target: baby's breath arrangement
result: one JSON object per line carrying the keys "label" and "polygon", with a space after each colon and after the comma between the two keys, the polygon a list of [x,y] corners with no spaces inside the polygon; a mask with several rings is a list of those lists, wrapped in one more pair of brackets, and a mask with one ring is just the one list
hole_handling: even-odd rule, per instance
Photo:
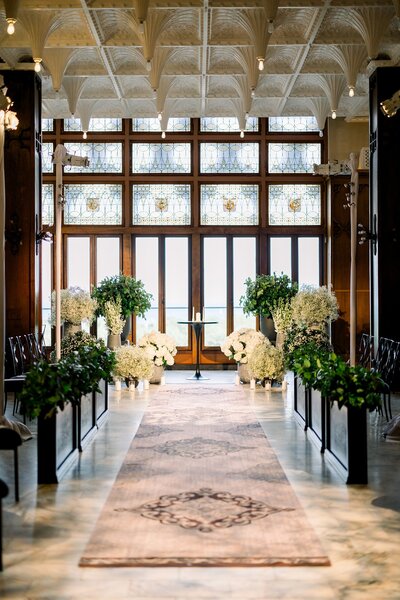
{"label": "baby's breath arrangement", "polygon": [[242,328],[231,333],[225,340],[221,347],[222,352],[229,358],[239,363],[246,364],[248,361],[248,356],[253,350],[255,346],[261,342],[268,344],[270,344],[269,340],[260,332],[250,328]]}
{"label": "baby's breath arrangement", "polygon": [[[86,321],[90,324],[94,320],[95,312],[97,308],[97,301],[91,297],[90,293],[78,287],[69,287],[71,288],[60,290],[61,308],[61,323],[70,323],[74,325],[80,325],[82,321]],[[55,325],[56,302],[56,295],[54,290],[52,293],[51,302],[52,314],[51,321],[52,325]]]}
{"label": "baby's breath arrangement", "polygon": [[155,366],[170,366],[174,364],[174,357],[177,353],[176,343],[172,337],[164,333],[153,331],[148,334],[143,336],[138,342],[138,346],[145,349]]}
{"label": "baby's breath arrangement", "polygon": [[122,317],[121,305],[121,301],[119,298],[116,300],[110,300],[105,302],[103,310],[107,328],[108,328],[110,333],[115,335],[119,335],[122,333],[125,321]]}
{"label": "baby's breath arrangement", "polygon": [[275,330],[279,333],[286,333],[290,329],[292,322],[292,314],[293,312],[291,302],[286,300],[282,298],[279,298],[276,304],[271,310],[272,317],[274,322]]}
{"label": "baby's breath arrangement", "polygon": [[154,364],[145,349],[138,346],[129,345],[125,345],[115,349],[116,363],[114,370],[114,376],[117,377],[129,380],[150,380],[153,373]]}
{"label": "baby's breath arrangement", "polygon": [[271,380],[282,381],[285,372],[284,363],[284,358],[282,350],[264,341],[257,345],[253,350],[248,359],[248,366],[253,378],[258,379],[262,381],[266,379]]}
{"label": "baby's breath arrangement", "polygon": [[303,286],[297,294],[292,300],[293,320],[296,324],[300,324],[308,326],[313,325],[317,325],[322,326],[331,322],[338,318],[338,303],[335,294],[325,286],[316,288],[312,286]]}

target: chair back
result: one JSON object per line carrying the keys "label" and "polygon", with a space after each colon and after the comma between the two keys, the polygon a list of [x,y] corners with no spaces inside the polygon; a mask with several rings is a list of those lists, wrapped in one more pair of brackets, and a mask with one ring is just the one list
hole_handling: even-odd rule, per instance
{"label": "chair back", "polygon": [[374,358],[373,343],[374,345],[374,337],[366,333],[362,333],[361,337],[358,351],[359,353],[359,357],[358,364],[366,368],[370,368],[372,366]]}

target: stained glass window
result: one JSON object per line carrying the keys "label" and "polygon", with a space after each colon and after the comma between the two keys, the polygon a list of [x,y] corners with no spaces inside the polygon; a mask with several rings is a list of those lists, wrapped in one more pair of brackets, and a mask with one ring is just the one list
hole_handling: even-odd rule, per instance
{"label": "stained glass window", "polygon": [[190,143],[132,143],[132,173],[190,173],[191,169],[191,147]]}
{"label": "stained glass window", "polygon": [[201,173],[259,173],[259,145],[256,143],[200,143],[200,169]]}
{"label": "stained glass window", "polygon": [[89,158],[89,166],[85,167],[68,165],[64,167],[64,173],[122,173],[122,143],[100,142],[89,143],[87,142],[67,142],[64,145],[68,153]]}
{"label": "stained glass window", "polygon": [[258,203],[259,189],[258,185],[250,184],[203,184],[200,191],[201,201],[201,225],[258,225]]}
{"label": "stained glass window", "polygon": [[320,164],[321,160],[321,144],[305,143],[270,143],[268,146],[268,169],[269,173],[313,173],[313,164]]}
{"label": "stained glass window", "polygon": [[[200,120],[200,131],[203,132],[241,132],[237,118],[233,117],[202,117]],[[246,121],[246,126],[245,131],[250,132],[258,132],[258,117],[248,117]]]}
{"label": "stained glass window", "polygon": [[191,219],[190,209],[191,205],[191,187],[187,184],[133,184],[133,225],[190,225]]}
{"label": "stained glass window", "polygon": [[42,185],[42,224],[49,225],[54,225],[54,189],[53,184],[46,183]]}
{"label": "stained glass window", "polygon": [[54,128],[54,120],[51,118],[42,118],[41,124],[42,130],[42,132],[52,132]]}
{"label": "stained glass window", "polygon": [[52,157],[54,150],[53,143],[49,143],[43,142],[42,145],[42,173],[52,173],[54,168],[52,161]]}
{"label": "stained glass window", "polygon": [[[133,118],[132,121],[132,130],[135,132],[161,132],[161,127],[159,118]],[[167,132],[190,132],[191,126],[190,118],[174,118],[172,117],[168,119]]]}
{"label": "stained glass window", "polygon": [[122,224],[122,185],[118,184],[64,184],[64,191],[65,200],[64,213],[64,223],[67,225],[101,225]]}
{"label": "stained glass window", "polygon": [[314,116],[283,116],[279,117],[269,117],[268,122],[268,131],[273,132],[318,132],[319,128]]}
{"label": "stained glass window", "polygon": [[317,184],[282,184],[282,185],[269,185],[269,225],[321,225],[321,187]]}
{"label": "stained glass window", "polygon": [[[89,127],[88,131],[93,132],[115,132],[122,131],[122,118],[100,118],[94,117],[90,119]],[[74,118],[68,118],[64,120],[64,131],[75,131],[80,132],[82,131],[82,127],[80,119]]]}

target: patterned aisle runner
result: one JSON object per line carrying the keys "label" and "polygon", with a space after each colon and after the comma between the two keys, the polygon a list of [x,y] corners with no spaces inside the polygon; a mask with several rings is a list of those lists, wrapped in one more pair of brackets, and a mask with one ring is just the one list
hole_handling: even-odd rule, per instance
{"label": "patterned aisle runner", "polygon": [[322,565],[330,564],[250,406],[244,391],[236,387],[192,384],[183,387],[171,385],[162,389],[150,403],[80,562],[81,566],[227,566]]}

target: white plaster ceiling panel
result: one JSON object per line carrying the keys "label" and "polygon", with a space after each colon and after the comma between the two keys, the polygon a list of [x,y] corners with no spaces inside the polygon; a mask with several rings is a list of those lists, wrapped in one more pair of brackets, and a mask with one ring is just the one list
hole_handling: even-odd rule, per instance
{"label": "white plaster ceiling panel", "polygon": [[156,107],[154,101],[147,99],[139,98],[141,99],[126,99],[124,102],[126,112],[125,117],[138,118],[140,117],[145,118],[153,118],[157,116],[157,112]]}
{"label": "white plaster ceiling panel", "polygon": [[308,27],[315,17],[316,13],[315,9],[309,8],[304,8],[300,9],[279,9],[277,19],[276,26],[272,34],[270,41],[270,45],[297,44],[303,44],[307,43],[308,37]]}
{"label": "white plaster ceiling panel", "polygon": [[243,11],[236,11],[229,9],[214,9],[210,11],[209,24],[209,45],[248,45],[249,41],[249,37],[246,33],[238,18]]}
{"label": "white plaster ceiling panel", "polygon": [[322,91],[321,87],[318,81],[317,75],[309,74],[300,74],[297,79],[291,91],[291,97],[319,97],[324,95]]}
{"label": "white plaster ceiling panel", "polygon": [[185,74],[189,75],[194,74],[201,74],[201,53],[200,48],[196,47],[176,48],[171,53],[165,67],[164,74],[170,75],[177,74],[175,75]]}
{"label": "white plaster ceiling panel", "polygon": [[161,45],[184,45],[188,46],[201,44],[201,30],[202,24],[201,15],[202,13],[200,9],[186,9],[179,9],[159,11],[164,17],[165,21],[159,35],[158,42]]}
{"label": "white plaster ceiling panel", "polygon": [[131,46],[141,45],[141,41],[134,16],[134,10],[121,10],[111,9],[109,10],[90,10],[90,16],[102,42],[104,45]]}
{"label": "white plaster ceiling panel", "polygon": [[201,102],[199,98],[190,98],[183,100],[179,100],[174,103],[173,109],[170,116],[181,117],[198,117],[201,112]]}
{"label": "white plaster ceiling panel", "polygon": [[280,116],[280,111],[281,97],[272,97],[270,98],[255,98],[253,101],[250,113],[251,115],[256,116],[264,117],[271,116]]}
{"label": "white plaster ceiling panel", "polygon": [[278,97],[283,96],[290,80],[290,77],[286,75],[282,75],[266,74],[261,77],[257,86],[257,95],[260,97]]}
{"label": "white plaster ceiling panel", "polygon": [[200,90],[200,78],[193,76],[186,76],[182,77],[175,77],[173,86],[169,89],[168,97],[173,98],[178,98],[187,97],[189,98],[198,97],[201,95]]}
{"label": "white plaster ceiling panel", "polygon": [[321,71],[325,73],[343,73],[342,69],[336,60],[334,59],[330,50],[330,46],[318,46],[318,45],[311,48],[303,65],[302,69],[302,73],[321,73]]}
{"label": "white plaster ceiling panel", "polygon": [[235,116],[233,113],[233,106],[229,100],[224,99],[208,98],[206,102],[206,107],[205,116]]}
{"label": "white plaster ceiling panel", "polygon": [[218,98],[225,97],[230,98],[234,98],[238,97],[238,92],[234,85],[232,77],[227,76],[223,77],[219,76],[209,76],[207,79],[207,98],[213,97]]}
{"label": "white plaster ceiling panel", "polygon": [[103,99],[114,98],[116,94],[113,85],[108,77],[91,77],[86,80],[84,88],[81,95],[81,99]]}
{"label": "white plaster ceiling panel", "polygon": [[325,18],[319,29],[318,33],[315,39],[314,43],[319,44],[362,44],[363,40],[361,36],[354,27],[350,21],[348,12],[342,10],[332,9],[327,11]]}
{"label": "white plaster ceiling panel", "polygon": [[298,46],[269,46],[266,53],[265,72],[273,74],[290,74],[294,71],[301,48]]}
{"label": "white plaster ceiling panel", "polygon": [[82,11],[74,10],[61,11],[61,25],[52,33],[48,37],[46,41],[46,47],[65,47],[78,45],[79,46],[92,46],[94,43],[94,39],[89,27],[86,19]]}
{"label": "white plaster ceiling panel", "polygon": [[237,49],[235,48],[219,46],[209,48],[208,61],[208,72],[211,74],[241,74],[245,73],[244,67],[239,62],[240,58],[237,54]]}
{"label": "white plaster ceiling panel", "polygon": [[152,91],[148,81],[146,77],[134,76],[119,76],[118,81],[120,88],[125,99],[129,98],[152,97]]}
{"label": "white plaster ceiling panel", "polygon": [[107,48],[106,53],[112,66],[113,73],[116,75],[128,75],[145,74],[146,72],[145,62],[141,48],[123,47],[118,48],[114,47],[112,48]]}
{"label": "white plaster ceiling panel", "polygon": [[97,48],[92,48],[84,50],[80,49],[75,51],[65,71],[65,76],[93,76],[106,75],[107,73],[104,63]]}

